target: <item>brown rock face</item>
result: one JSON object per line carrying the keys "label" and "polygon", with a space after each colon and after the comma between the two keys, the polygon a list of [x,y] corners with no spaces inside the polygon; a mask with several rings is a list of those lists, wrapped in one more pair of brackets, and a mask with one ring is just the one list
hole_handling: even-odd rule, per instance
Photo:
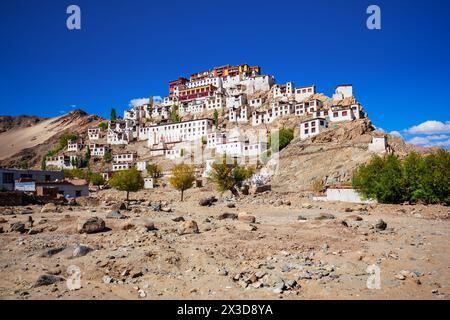
{"label": "brown rock face", "polygon": [[48,203],[44,205],[41,210],[41,213],[52,212],[56,212],[57,208],[57,206],[53,203]]}

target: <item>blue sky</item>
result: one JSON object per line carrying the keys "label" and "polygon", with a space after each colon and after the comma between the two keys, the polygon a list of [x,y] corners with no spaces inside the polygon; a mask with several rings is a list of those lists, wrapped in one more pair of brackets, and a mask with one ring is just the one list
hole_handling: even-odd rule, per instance
{"label": "blue sky", "polygon": [[[450,0],[407,1],[399,0],[379,1],[351,0],[279,1],[245,0],[210,1],[78,0],[16,0],[0,2],[0,115],[32,114],[51,117],[70,110],[72,106],[107,117],[111,107],[116,107],[120,113],[127,107],[131,99],[167,94],[169,80],[219,65],[246,63],[260,65],[264,73],[274,74],[278,83],[292,81],[298,86],[314,83],[320,92],[331,95],[336,84],[353,83],[355,96],[362,103],[375,125],[388,132],[399,131],[406,139],[435,137],[431,141],[448,142],[450,113],[449,97],[450,69]],[[371,3],[380,6],[382,15],[382,30],[368,30],[366,26],[366,9]],[[66,28],[66,9],[71,3],[81,7],[81,30],[71,31]],[[417,130],[410,129],[425,123]]]}

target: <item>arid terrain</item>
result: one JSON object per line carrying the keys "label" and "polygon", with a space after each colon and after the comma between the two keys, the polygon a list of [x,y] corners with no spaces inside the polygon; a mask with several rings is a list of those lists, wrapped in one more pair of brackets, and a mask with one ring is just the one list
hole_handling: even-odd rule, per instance
{"label": "arid terrain", "polygon": [[[444,206],[406,205],[363,205],[316,202],[295,193],[283,193],[272,191],[231,200],[227,193],[222,197],[208,187],[187,190],[184,203],[179,201],[179,193],[167,187],[133,193],[128,208],[121,201],[126,194],[111,190],[92,192],[90,198],[78,198],[77,203],[53,206],[4,207],[0,208],[1,229],[0,242],[0,299],[450,299],[449,208]],[[92,217],[100,217],[106,224],[104,229],[92,234],[78,233],[81,223]],[[366,284],[369,276],[367,268],[373,264],[380,268],[381,289],[368,289]],[[73,276],[70,266],[76,266],[81,272],[80,289],[70,291],[66,281]],[[210,206],[200,206],[198,200],[214,195],[219,200]],[[192,219],[198,226],[198,234],[195,229]],[[31,217],[34,226],[28,225]]]}

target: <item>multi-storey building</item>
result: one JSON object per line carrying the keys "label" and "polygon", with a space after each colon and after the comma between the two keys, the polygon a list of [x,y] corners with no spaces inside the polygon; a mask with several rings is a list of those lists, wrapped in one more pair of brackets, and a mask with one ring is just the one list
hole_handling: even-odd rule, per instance
{"label": "multi-storey building", "polygon": [[298,102],[303,102],[303,101],[316,93],[316,86],[314,85],[310,85],[312,86],[307,86],[295,88],[295,100]]}
{"label": "multi-storey building", "polygon": [[93,143],[92,142],[89,146],[90,152],[91,152],[91,156],[98,157],[102,157],[107,153],[111,151],[111,149],[109,145],[104,145]]}
{"label": "multi-storey building", "polygon": [[164,124],[157,125],[149,127],[148,134],[148,143],[149,147],[150,147],[161,142],[167,143],[174,142],[191,141],[200,139],[204,136],[207,136],[208,132],[210,132],[213,126],[213,120],[204,118],[190,121],[184,121],[176,123]]}
{"label": "multi-storey building", "polygon": [[80,138],[80,140],[69,140],[67,144],[67,151],[70,151],[77,152],[82,150],[84,146],[83,142]]}
{"label": "multi-storey building", "polygon": [[101,132],[100,128],[88,128],[88,136],[89,140],[99,140],[101,137]]}
{"label": "multi-storey building", "polygon": [[125,162],[130,163],[134,162],[136,160],[137,154],[133,152],[122,152],[124,153],[119,153],[113,154],[113,162],[116,163],[121,163]]}
{"label": "multi-storey building", "polygon": [[78,166],[81,162],[81,156],[77,155],[68,155],[65,154],[56,156],[48,157],[47,156],[45,163],[47,168],[48,167],[52,167],[60,169],[73,169],[78,167]]}

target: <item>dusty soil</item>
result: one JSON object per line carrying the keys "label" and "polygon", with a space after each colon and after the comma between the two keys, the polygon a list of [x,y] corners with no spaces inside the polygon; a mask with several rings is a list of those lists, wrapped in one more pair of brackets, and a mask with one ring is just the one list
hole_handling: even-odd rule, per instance
{"label": "dusty soil", "polygon": [[[179,193],[166,188],[132,194],[132,202],[127,210],[119,210],[127,219],[105,218],[115,203],[125,195],[108,189],[91,195],[100,201],[83,201],[82,205],[58,206],[57,212],[41,213],[41,206],[0,208],[0,226],[4,231],[0,236],[0,298],[5,299],[446,299],[450,298],[449,208],[441,206],[405,205],[363,205],[315,202],[292,194],[269,192],[235,201],[235,208],[228,208],[225,196],[208,208],[198,205],[198,199],[217,194],[207,189],[194,189],[187,191],[185,202],[179,202]],[[95,217],[103,218],[107,227],[105,231],[92,234],[79,234],[76,229],[78,218]],[[367,269],[371,264],[380,267],[381,289],[368,289],[366,283],[369,276]],[[184,222],[172,221],[178,217],[197,221],[199,233],[179,235],[177,231]],[[81,272],[81,288],[72,291],[67,288],[66,281],[70,277],[69,266],[77,266]],[[9,231],[11,223],[20,221],[26,223],[31,215],[36,235]],[[237,219],[217,219],[221,213],[238,213],[244,211],[256,217],[256,223],[243,222]],[[48,285],[37,285],[37,278],[42,275],[54,275],[62,280]],[[93,250],[80,257],[72,257],[75,246],[81,244]],[[146,217],[153,222],[156,230],[147,230],[135,222]],[[374,226],[380,218],[388,224],[383,231]],[[154,211],[150,205],[160,202],[164,211]],[[320,214],[332,214],[336,219],[319,218]]]}

